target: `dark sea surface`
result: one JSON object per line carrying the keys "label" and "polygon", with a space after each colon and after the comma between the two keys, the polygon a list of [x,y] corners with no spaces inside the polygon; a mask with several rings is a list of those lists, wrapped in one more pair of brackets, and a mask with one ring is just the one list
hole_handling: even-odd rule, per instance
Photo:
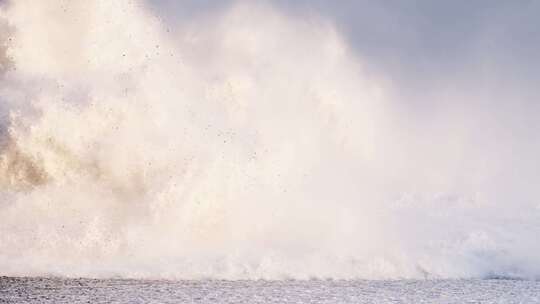
{"label": "dark sea surface", "polygon": [[348,280],[268,281],[224,281],[218,280],[184,281],[105,279],[24,278],[0,277],[0,303],[540,303],[540,282],[534,281],[493,279],[487,280],[402,280],[386,281]]}

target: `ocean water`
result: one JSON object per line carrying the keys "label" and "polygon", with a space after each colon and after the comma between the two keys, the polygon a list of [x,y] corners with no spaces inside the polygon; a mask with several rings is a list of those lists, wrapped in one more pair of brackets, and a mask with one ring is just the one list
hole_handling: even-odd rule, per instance
{"label": "ocean water", "polygon": [[381,281],[357,280],[313,280],[299,281],[291,280],[275,281],[253,280],[228,281],[218,280],[180,281],[131,280],[113,279],[102,280],[94,279],[27,278],[1,277],[0,282],[0,303],[246,303],[334,303],[338,304],[353,303],[433,303],[443,304],[458,303],[540,303],[540,282],[531,281],[491,279],[487,280],[403,280]]}

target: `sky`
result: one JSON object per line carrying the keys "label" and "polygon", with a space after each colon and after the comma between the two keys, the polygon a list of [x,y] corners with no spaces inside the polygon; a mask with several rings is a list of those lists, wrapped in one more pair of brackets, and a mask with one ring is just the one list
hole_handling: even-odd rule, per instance
{"label": "sky", "polygon": [[[426,98],[432,91],[454,87],[460,90],[470,90],[470,87],[489,95],[525,98],[533,102],[538,96],[534,87],[540,76],[540,62],[537,55],[540,48],[540,22],[537,17],[540,6],[536,1],[388,1],[304,1],[276,1],[266,1],[284,12],[300,19],[307,15],[318,15],[330,19],[346,38],[357,53],[363,57],[373,69],[383,71],[399,84],[403,94],[410,95],[411,99],[432,103],[434,98]],[[168,22],[176,22],[181,19],[223,9],[233,1],[190,1],[154,0],[149,2]]]}

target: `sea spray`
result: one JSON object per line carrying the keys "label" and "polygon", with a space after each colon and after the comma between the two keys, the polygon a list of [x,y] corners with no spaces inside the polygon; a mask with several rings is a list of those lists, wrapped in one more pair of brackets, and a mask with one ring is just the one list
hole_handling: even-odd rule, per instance
{"label": "sea spray", "polygon": [[[478,110],[478,122],[459,115],[451,105],[437,119],[413,120],[421,117],[401,99],[390,77],[370,71],[331,22],[319,15],[296,19],[267,4],[239,2],[215,15],[198,17],[177,27],[163,23],[143,1],[72,1],[68,2],[19,0],[6,3],[2,6],[0,109],[2,148],[0,156],[0,275],[50,275],[97,277],[269,279],[294,278],[368,278],[484,277],[488,276],[537,277],[540,272],[539,242],[540,220],[535,183],[517,183],[511,169],[520,168],[533,182],[538,180],[530,166],[505,150],[509,140],[496,141],[483,135],[500,130]],[[536,145],[517,143],[515,150],[537,151]]]}

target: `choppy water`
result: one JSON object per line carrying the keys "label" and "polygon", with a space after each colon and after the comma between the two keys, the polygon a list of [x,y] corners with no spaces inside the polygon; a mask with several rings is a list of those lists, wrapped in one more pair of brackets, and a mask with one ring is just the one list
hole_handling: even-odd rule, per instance
{"label": "choppy water", "polygon": [[500,303],[540,303],[540,282],[516,280],[404,280],[382,281],[357,280],[351,281],[344,280],[274,281],[223,281],[213,280],[191,281],[165,281],[110,279],[102,280],[87,279],[23,278],[1,277],[0,282],[0,303]]}

